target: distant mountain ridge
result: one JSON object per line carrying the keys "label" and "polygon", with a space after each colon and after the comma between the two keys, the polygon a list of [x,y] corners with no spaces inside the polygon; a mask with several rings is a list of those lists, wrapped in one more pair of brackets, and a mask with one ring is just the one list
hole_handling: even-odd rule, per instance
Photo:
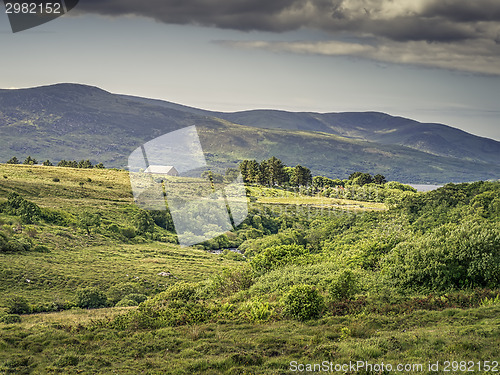
{"label": "distant mountain ridge", "polygon": [[498,163],[500,158],[500,142],[491,139],[473,135],[462,130],[446,125],[434,123],[421,123],[417,121],[401,117],[393,116],[379,112],[353,112],[333,113],[291,112],[276,110],[253,110],[230,113],[207,111],[159,100],[139,98],[124,96],[130,99],[196,114],[217,117],[238,124],[260,128],[292,130],[299,130],[323,132],[366,141],[404,146],[436,155],[451,157],[475,161]]}
{"label": "distant mountain ridge", "polygon": [[159,100],[113,94],[96,87],[77,84],[57,84],[48,86],[14,90],[0,90],[0,163],[15,155],[21,158],[30,155],[42,160],[85,159],[104,162],[108,166],[126,168],[128,154],[145,142],[164,134],[187,126],[196,125],[207,159],[215,169],[234,166],[243,158],[255,158],[259,160],[272,156],[280,157],[287,165],[301,164],[311,168],[315,174],[344,178],[355,170],[384,174],[389,179],[417,183],[440,183],[492,179],[500,177],[500,142],[472,135],[449,126],[437,124],[423,124],[416,121],[375,112],[349,113],[334,113],[290,112],[270,110],[258,110],[229,113],[208,111]]}

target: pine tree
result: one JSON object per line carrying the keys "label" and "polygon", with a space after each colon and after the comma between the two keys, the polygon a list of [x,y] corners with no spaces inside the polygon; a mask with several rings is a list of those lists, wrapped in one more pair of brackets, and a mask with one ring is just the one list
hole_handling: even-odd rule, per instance
{"label": "pine tree", "polygon": [[20,161],[16,158],[18,157],[13,156],[15,157],[12,157],[8,162],[7,160],[7,164],[20,164]]}
{"label": "pine tree", "polygon": [[38,161],[30,156],[28,156],[25,160],[23,164],[28,165],[33,165],[38,164]]}

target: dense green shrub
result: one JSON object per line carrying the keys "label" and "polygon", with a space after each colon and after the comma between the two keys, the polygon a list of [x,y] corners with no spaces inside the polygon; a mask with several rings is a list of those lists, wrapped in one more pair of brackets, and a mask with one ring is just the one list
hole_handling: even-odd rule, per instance
{"label": "dense green shrub", "polygon": [[157,295],[154,299],[158,301],[161,300],[177,300],[188,301],[194,298],[198,287],[200,287],[198,283],[179,282],[169,287],[169,288],[165,291]]}
{"label": "dense green shrub", "polygon": [[142,303],[143,302],[147,299],[147,296],[143,294],[137,293],[133,293],[125,296],[124,299],[128,299],[134,301],[138,304]]}
{"label": "dense green shrub", "polygon": [[129,307],[136,306],[138,305],[137,301],[131,299],[125,298],[123,298],[123,299],[116,303],[115,306],[116,307]]}
{"label": "dense green shrub", "polygon": [[135,237],[136,237],[136,231],[134,228],[130,227],[124,227],[126,228],[122,228],[121,231],[122,235],[126,238],[131,239]]}
{"label": "dense green shrub", "polygon": [[500,222],[493,223],[477,217],[468,219],[459,224],[446,224],[422,235],[401,243],[385,258],[384,271],[395,284],[403,288],[421,287],[429,289],[442,290],[450,288],[479,287],[500,287]]}
{"label": "dense green shrub", "polygon": [[78,226],[83,229],[87,232],[87,235],[90,235],[91,231],[91,229],[99,227],[101,224],[101,218],[99,214],[93,213],[89,211],[82,211],[78,216]]}
{"label": "dense green shrub", "polygon": [[21,322],[21,318],[20,315],[16,314],[8,314],[6,315],[0,316],[0,322],[7,324],[19,323]]}
{"label": "dense green shrub", "polygon": [[136,284],[128,282],[124,283],[119,283],[109,288],[106,294],[110,304],[114,305],[125,297],[129,295],[139,293],[143,290]]}
{"label": "dense green shrub", "polygon": [[284,265],[303,261],[309,253],[303,246],[294,244],[290,245],[284,245],[268,247],[251,259],[251,264],[255,271],[262,273],[270,271],[270,270],[284,266]]}
{"label": "dense green shrub", "polygon": [[135,216],[134,221],[137,231],[138,234],[152,233],[154,230],[155,223],[149,211],[143,210],[139,210]]}
{"label": "dense green shrub", "polygon": [[105,294],[97,288],[93,287],[89,287],[87,288],[79,289],[76,294],[76,300],[75,302],[78,307],[85,308],[98,308],[107,306],[107,298]]}
{"label": "dense green shrub", "polygon": [[196,297],[201,299],[217,296],[228,296],[243,290],[250,288],[254,281],[254,275],[252,269],[247,264],[246,266],[230,269],[224,269],[221,274],[214,275],[207,280],[198,287],[196,293]]}
{"label": "dense green shrub", "polygon": [[27,302],[25,298],[20,296],[13,296],[6,300],[7,313],[12,314],[27,314],[31,312],[31,309]]}
{"label": "dense green shrub", "polygon": [[359,290],[359,281],[356,275],[351,270],[347,269],[338,273],[336,277],[331,284],[329,290],[332,299],[337,300],[351,300]]}
{"label": "dense green shrub", "polygon": [[293,318],[303,321],[314,319],[320,317],[324,309],[324,299],[323,297],[314,286],[302,284],[293,286],[285,297],[284,302],[285,306],[284,310],[285,314]]}

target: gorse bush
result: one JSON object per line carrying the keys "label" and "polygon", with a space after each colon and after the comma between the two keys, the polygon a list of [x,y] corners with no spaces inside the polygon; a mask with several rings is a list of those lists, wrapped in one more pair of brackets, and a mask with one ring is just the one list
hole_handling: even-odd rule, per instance
{"label": "gorse bush", "polygon": [[6,304],[7,310],[9,314],[27,314],[31,312],[31,308],[28,304],[25,298],[20,296],[12,296],[7,300]]}
{"label": "gorse bush", "polygon": [[331,284],[329,290],[331,297],[335,300],[349,300],[353,299],[355,295],[359,292],[360,287],[358,277],[354,274],[352,270],[346,269],[338,273],[337,276]]}
{"label": "gorse bush", "polygon": [[255,271],[262,273],[267,272],[273,269],[281,267],[288,264],[305,261],[309,252],[302,246],[294,244],[290,245],[273,246],[263,249],[261,252],[252,258],[251,264]]}
{"label": "gorse bush", "polygon": [[444,290],[450,288],[479,287],[497,287],[500,283],[500,223],[493,223],[480,218],[473,218],[458,224],[446,224],[419,237],[400,243],[385,259],[384,271],[394,283],[402,288],[422,287],[433,290]]}
{"label": "gorse bush", "polygon": [[93,287],[89,287],[87,288],[79,289],[76,294],[76,298],[75,302],[78,307],[85,308],[98,308],[107,306],[107,298],[105,294],[97,288]]}
{"label": "gorse bush", "polygon": [[114,285],[107,290],[106,295],[111,305],[114,305],[125,297],[129,295],[137,294],[141,292],[141,287],[133,283],[126,282],[124,283],[119,283]]}
{"label": "gorse bush", "polygon": [[284,302],[285,307],[284,310],[285,314],[297,320],[304,321],[314,319],[320,317],[323,311],[325,306],[323,297],[314,286],[301,284],[303,285],[297,285],[292,287],[285,297]]}
{"label": "gorse bush", "polygon": [[155,301],[163,300],[177,300],[188,301],[195,298],[196,292],[199,285],[198,283],[179,282],[169,287],[166,291],[161,293],[154,298]]}

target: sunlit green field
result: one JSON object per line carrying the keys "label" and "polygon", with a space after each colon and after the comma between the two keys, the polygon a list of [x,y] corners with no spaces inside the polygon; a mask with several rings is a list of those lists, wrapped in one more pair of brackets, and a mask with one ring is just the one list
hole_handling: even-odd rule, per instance
{"label": "sunlit green field", "polygon": [[[277,189],[248,186],[251,216],[235,233],[227,233],[227,238],[242,238],[244,255],[229,252],[213,254],[198,247],[183,247],[171,242],[174,234],[156,225],[152,233],[139,233],[135,219],[140,209],[134,204],[128,173],[120,170],[80,169],[0,164],[0,207],[5,208],[9,194],[13,192],[63,218],[65,225],[40,220],[26,225],[19,216],[0,210],[0,237],[30,243],[34,251],[0,251],[0,374],[266,374],[321,373],[292,370],[300,364],[344,365],[353,362],[423,365],[402,373],[430,373],[428,365],[439,361],[439,373],[443,372],[446,361],[458,361],[457,373],[463,373],[459,363],[465,361],[476,371],[488,361],[492,369],[498,369],[500,338],[500,300],[494,259],[498,259],[498,184],[489,183],[460,187],[453,186],[433,196],[404,192],[407,206],[389,208],[381,203],[302,195]],[[323,303],[312,319],[302,319],[287,312],[287,299],[293,287],[307,285]],[[91,286],[107,294],[108,307],[93,309],[76,307],[77,290]],[[138,306],[118,307],[121,289],[134,288],[148,300]],[[345,271],[355,287],[350,295],[338,299],[332,290]],[[10,302],[15,296],[23,298],[32,307],[31,313],[8,314]],[[82,211],[100,215],[100,224],[87,231],[79,223]],[[354,371],[350,368],[339,373],[390,373],[362,368]],[[457,263],[449,251],[461,251],[462,263]],[[475,262],[476,253],[494,261]],[[457,281],[454,272],[466,272]],[[322,209],[331,210],[335,215],[326,215]],[[470,270],[459,268],[472,263]]]}

